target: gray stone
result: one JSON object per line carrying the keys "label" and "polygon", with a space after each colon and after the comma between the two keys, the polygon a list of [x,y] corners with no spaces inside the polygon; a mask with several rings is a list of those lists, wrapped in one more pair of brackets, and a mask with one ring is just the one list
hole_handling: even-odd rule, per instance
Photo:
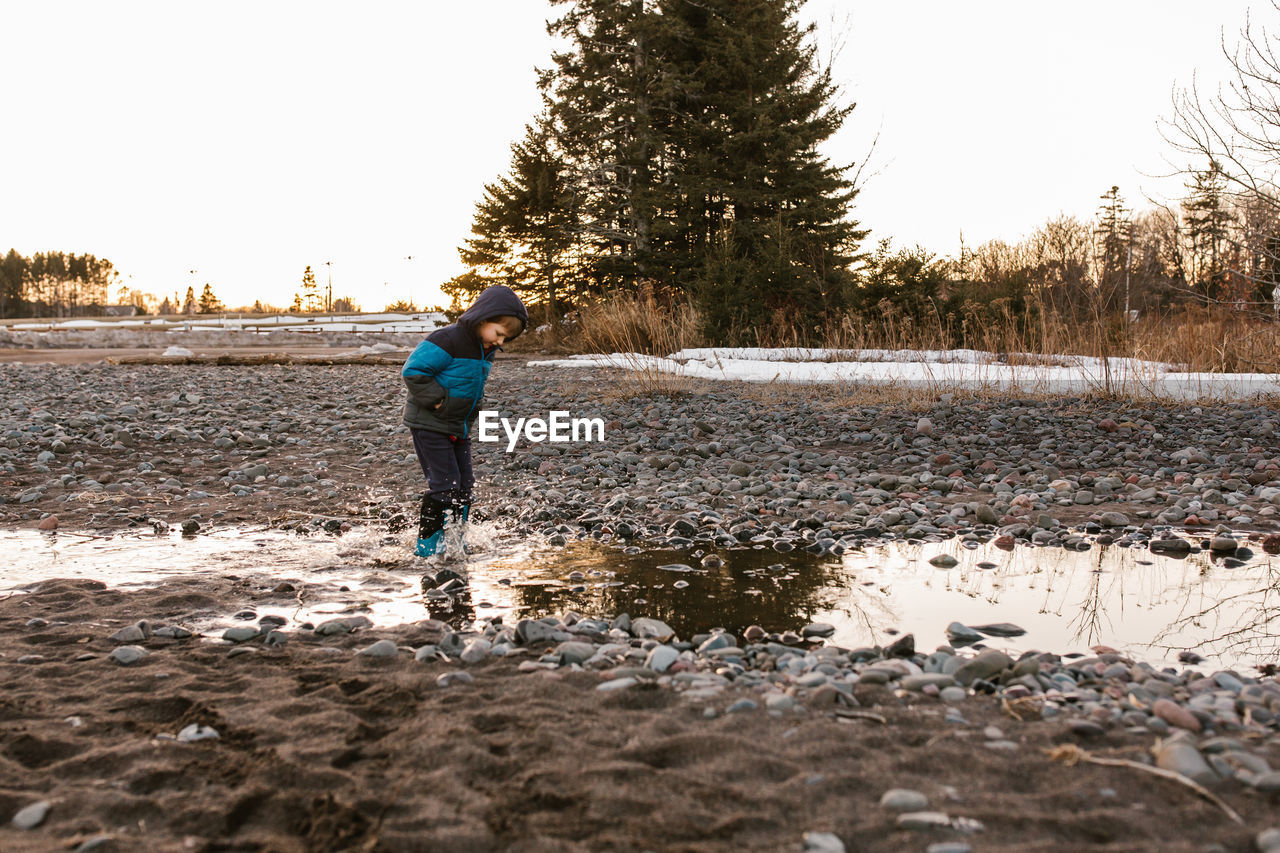
{"label": "gray stone", "polygon": [[846,846],[839,837],[831,833],[810,831],[803,834],[803,849],[805,853],[846,853]]}
{"label": "gray stone", "polygon": [[1167,739],[1161,742],[1155,753],[1157,766],[1178,773],[1203,785],[1209,785],[1218,781],[1218,777],[1191,741],[1184,736]]}
{"label": "gray stone", "polygon": [[219,733],[211,727],[198,724],[192,723],[182,729],[177,735],[177,740],[185,743],[207,740],[219,739]]}
{"label": "gray stone", "polygon": [[819,623],[815,622],[807,625],[802,629],[801,634],[805,637],[828,637],[835,633],[835,626],[828,623]]}
{"label": "gray stone", "polygon": [[590,643],[574,641],[560,643],[553,653],[558,656],[562,665],[581,664],[591,658],[595,651],[595,647]]}
{"label": "gray stone", "polygon": [[140,646],[129,646],[121,646],[113,650],[107,658],[113,662],[122,665],[134,665],[148,655],[147,651]]}
{"label": "gray stone", "polygon": [[929,559],[929,563],[938,568],[950,568],[958,565],[958,560],[953,556],[949,554],[939,554]]}
{"label": "gray stone", "polygon": [[539,620],[522,619],[516,624],[516,635],[520,643],[528,645],[552,641],[558,629]]}
{"label": "gray stone", "polygon": [[471,673],[464,671],[451,671],[440,674],[436,680],[437,686],[441,688],[451,687],[455,684],[471,684],[475,680]]}
{"label": "gray stone", "polygon": [[670,627],[660,620],[646,617],[632,619],[631,630],[632,635],[641,639],[654,639],[660,642],[665,642],[671,639],[675,632]]}
{"label": "gray stone", "polygon": [[596,690],[602,692],[613,692],[630,688],[639,683],[637,678],[628,676],[605,681],[597,685]]}
{"label": "gray stone", "polygon": [[19,810],[11,819],[11,823],[17,830],[29,830],[38,827],[45,819],[52,806],[51,802],[43,800],[31,804]]}
{"label": "gray stone", "polygon": [[1280,829],[1274,828],[1269,828],[1257,834],[1255,838],[1255,843],[1260,853],[1280,853]]}
{"label": "gray stone", "polygon": [[665,672],[679,659],[679,652],[670,646],[664,645],[656,645],[649,653],[645,663],[646,667],[660,673]]}
{"label": "gray stone", "polygon": [[130,644],[137,643],[149,638],[152,634],[147,622],[141,621],[134,624],[122,628],[111,635],[109,639],[114,642],[126,644]]}
{"label": "gray stone", "polygon": [[984,639],[981,634],[957,621],[949,624],[946,629],[946,636],[954,643],[974,643],[979,642]]}
{"label": "gray stone", "polygon": [[245,642],[256,638],[260,636],[260,631],[257,627],[249,626],[235,626],[225,630],[222,635],[222,639],[235,643]]}
{"label": "gray stone", "polygon": [[486,659],[491,651],[492,645],[489,641],[481,638],[476,638],[467,643],[462,652],[460,658],[464,663],[471,664],[476,664]]}
{"label": "gray stone", "polygon": [[918,812],[926,810],[929,804],[928,797],[922,793],[915,790],[896,788],[887,790],[880,799],[879,803],[882,808],[898,812]]}
{"label": "gray stone", "polygon": [[1122,513],[1114,511],[1103,512],[1099,518],[1099,524],[1105,527],[1124,527],[1130,524],[1128,517]]}
{"label": "gray stone", "polygon": [[1009,656],[995,649],[985,649],[973,658],[964,662],[954,673],[955,680],[962,685],[967,686],[977,679],[990,679],[1012,665],[1014,661]]}
{"label": "gray stone", "polygon": [[398,649],[394,642],[384,639],[376,642],[356,652],[360,656],[378,658],[395,658],[398,654]]}
{"label": "gray stone", "polygon": [[956,679],[951,675],[943,673],[926,673],[903,676],[898,684],[904,689],[915,692],[919,692],[929,685],[941,688],[956,686]]}
{"label": "gray stone", "polygon": [[897,828],[913,831],[929,831],[952,828],[951,818],[945,813],[933,811],[915,811],[900,814],[896,820]]}

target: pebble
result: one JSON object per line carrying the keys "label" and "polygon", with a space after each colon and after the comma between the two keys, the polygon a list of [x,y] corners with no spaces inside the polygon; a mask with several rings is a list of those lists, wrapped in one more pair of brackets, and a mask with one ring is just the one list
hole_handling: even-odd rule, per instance
{"label": "pebble", "polygon": [[108,659],[115,663],[126,666],[136,664],[149,654],[143,647],[129,645],[117,647],[108,655]]}
{"label": "pebble", "polygon": [[222,635],[222,639],[235,643],[243,643],[258,637],[262,634],[258,628],[250,626],[235,626],[225,630]]}
{"label": "pebble", "polygon": [[929,804],[927,796],[920,792],[910,789],[895,788],[885,791],[879,802],[881,807],[891,811],[902,812],[920,812],[926,810]]}
{"label": "pebble", "polygon": [[804,853],[845,853],[846,847],[842,840],[837,836],[831,833],[810,831],[804,833],[802,840]]}
{"label": "pebble", "polygon": [[50,801],[38,801],[22,808],[11,818],[11,823],[17,830],[30,830],[39,826],[46,818],[52,806]]}
{"label": "pebble", "polygon": [[367,657],[378,658],[393,658],[397,656],[399,651],[395,643],[390,640],[383,639],[375,642],[359,650],[356,655]]}
{"label": "pebble", "polygon": [[436,679],[437,687],[444,688],[450,687],[456,684],[469,684],[474,683],[474,677],[471,673],[464,671],[451,671],[440,674]]}
{"label": "pebble", "polygon": [[182,729],[176,736],[177,740],[181,742],[193,742],[210,739],[219,739],[220,735],[216,730],[208,726],[192,723]]}

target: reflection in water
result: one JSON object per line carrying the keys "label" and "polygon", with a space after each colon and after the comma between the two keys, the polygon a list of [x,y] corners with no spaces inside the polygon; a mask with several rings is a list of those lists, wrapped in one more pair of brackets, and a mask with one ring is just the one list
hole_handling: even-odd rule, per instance
{"label": "reflection in water", "polygon": [[[487,524],[471,526],[470,593],[445,605],[425,598],[418,582],[426,564],[412,556],[410,535],[393,536],[368,528],[337,537],[304,538],[277,531],[223,529],[184,539],[176,534],[123,534],[107,538],[25,531],[0,533],[8,584],[15,586],[50,577],[90,577],[117,586],[153,585],[170,576],[234,575],[317,585],[293,608],[278,613],[296,621],[362,614],[379,624],[418,621],[430,615],[459,626],[476,618],[512,620],[573,610],[595,617],[625,613],[661,618],[684,637],[718,626],[737,633],[755,623],[771,631],[797,630],[813,620],[836,626],[833,642],[849,647],[886,643],[899,633],[912,632],[923,650],[946,642],[945,627],[954,620],[972,626],[1009,621],[1027,630],[1023,637],[990,641],[1004,647],[1069,652],[1102,642],[1146,659],[1169,658],[1188,648],[1228,666],[1280,661],[1280,557],[1258,554],[1237,566],[1200,551],[1182,559],[1153,554],[1142,548],[1099,546],[1085,552],[1020,545],[1011,550],[960,540],[932,543],[884,542],[836,557],[758,548],[718,551],[725,564],[703,569],[700,551],[625,551],[587,539],[560,547],[534,546]],[[927,560],[945,552],[959,561],[953,568],[936,569]],[[225,623],[230,614],[199,614],[206,627]]]}

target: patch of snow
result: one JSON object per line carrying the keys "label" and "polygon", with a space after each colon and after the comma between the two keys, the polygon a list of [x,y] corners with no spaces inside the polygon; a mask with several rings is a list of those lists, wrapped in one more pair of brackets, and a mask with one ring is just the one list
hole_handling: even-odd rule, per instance
{"label": "patch of snow", "polygon": [[194,356],[194,351],[175,345],[167,348],[161,355],[165,357],[189,357]]}

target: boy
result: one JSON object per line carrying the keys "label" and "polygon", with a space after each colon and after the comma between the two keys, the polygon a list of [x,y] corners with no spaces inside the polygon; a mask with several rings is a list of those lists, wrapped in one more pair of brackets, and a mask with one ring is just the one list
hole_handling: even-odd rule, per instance
{"label": "boy", "polygon": [[416,554],[427,557],[443,551],[445,524],[467,521],[474,481],[470,455],[470,431],[478,417],[478,407],[495,354],[502,344],[519,336],[528,324],[528,313],[512,289],[501,285],[488,287],[454,323],[433,332],[412,351],[401,372],[409,393],[402,420],[411,430],[415,451],[429,486],[422,500]]}

